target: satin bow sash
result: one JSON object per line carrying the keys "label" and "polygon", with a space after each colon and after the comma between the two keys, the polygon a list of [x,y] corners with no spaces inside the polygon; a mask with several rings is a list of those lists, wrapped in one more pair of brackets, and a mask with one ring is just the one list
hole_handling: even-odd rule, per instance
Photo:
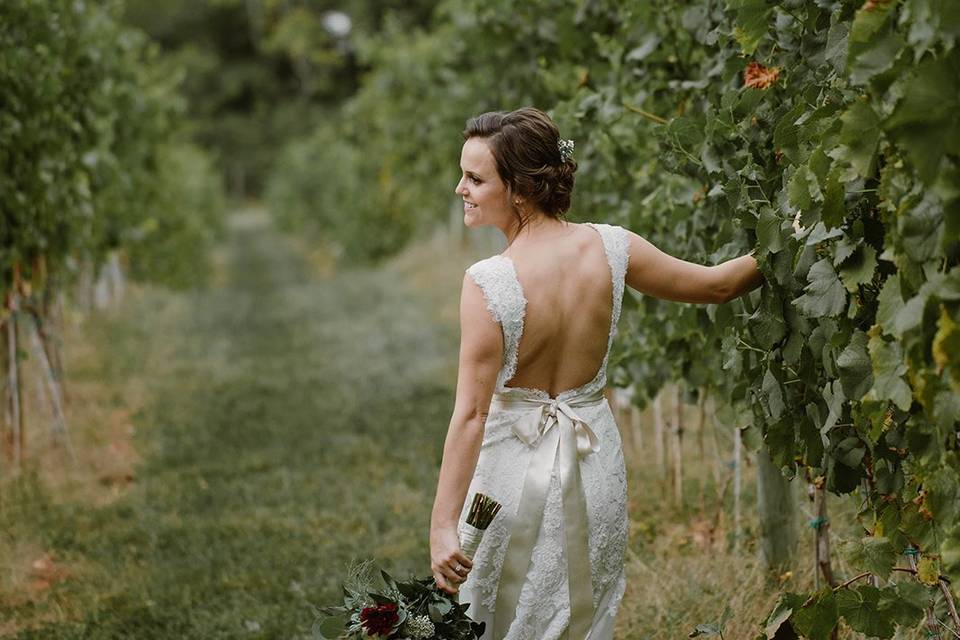
{"label": "satin bow sash", "polygon": [[594,614],[590,568],[587,512],[578,459],[598,450],[600,440],[573,408],[599,405],[606,401],[601,390],[594,393],[572,398],[568,400],[515,398],[505,394],[494,394],[492,407],[508,410],[522,408],[527,409],[511,428],[518,438],[534,449],[525,477],[515,524],[512,529],[500,577],[494,620],[494,639],[504,639],[516,613],[522,586],[530,564],[533,549],[542,521],[547,493],[555,466],[559,466],[570,603],[569,639],[584,640],[589,633]]}

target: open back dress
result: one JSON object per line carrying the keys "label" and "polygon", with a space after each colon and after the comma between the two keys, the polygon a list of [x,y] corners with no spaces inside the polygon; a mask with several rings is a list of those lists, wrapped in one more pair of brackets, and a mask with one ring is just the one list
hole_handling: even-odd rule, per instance
{"label": "open back dress", "polygon": [[628,260],[629,234],[621,227],[595,223],[586,223],[600,234],[612,278],[612,312],[605,355],[592,381],[552,397],[545,390],[505,386],[517,374],[518,350],[524,325],[526,299],[511,259],[499,254],[472,264],[466,271],[482,290],[490,313],[501,326],[504,340],[503,363],[499,371],[476,467],[459,520],[464,524],[474,493],[485,493],[503,505],[485,534],[475,554],[473,568],[459,590],[459,601],[470,603],[468,615],[487,624],[483,640],[611,640],[614,620],[625,589],[624,560],[628,529],[625,467],[619,431],[613,414],[602,392],[606,384],[606,366],[620,313]]}

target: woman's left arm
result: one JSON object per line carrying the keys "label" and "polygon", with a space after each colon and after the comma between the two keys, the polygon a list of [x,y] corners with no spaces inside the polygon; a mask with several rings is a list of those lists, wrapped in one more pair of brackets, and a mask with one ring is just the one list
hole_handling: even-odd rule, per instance
{"label": "woman's left arm", "polygon": [[628,230],[629,240],[629,260],[625,284],[644,294],[672,301],[716,304],[728,302],[759,286],[763,282],[763,277],[751,253],[713,266],[699,265],[672,256],[662,251],[638,234]]}
{"label": "woman's left arm", "polygon": [[459,575],[453,570],[458,563],[469,570],[473,563],[460,550],[457,528],[467,492],[475,470],[483,437],[485,423],[501,363],[503,350],[502,330],[487,310],[482,291],[469,275],[465,274],[461,293],[460,312],[461,338],[455,406],[445,440],[436,496],[432,512],[430,532],[431,566],[438,587],[449,593],[456,593],[466,574]]}
{"label": "woman's left arm", "polygon": [[727,301],[734,299],[758,287],[762,284],[764,277],[758,267],[757,260],[752,256],[755,250],[745,255],[731,259],[713,267],[720,274],[719,278],[726,286],[726,292]]}

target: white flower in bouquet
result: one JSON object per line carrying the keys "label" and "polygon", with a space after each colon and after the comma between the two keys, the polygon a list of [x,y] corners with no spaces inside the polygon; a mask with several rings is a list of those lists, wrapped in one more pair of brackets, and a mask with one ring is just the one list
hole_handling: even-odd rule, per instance
{"label": "white flower in bouquet", "polygon": [[435,626],[428,616],[424,615],[414,617],[408,624],[407,628],[412,639],[417,640],[429,638],[435,634]]}

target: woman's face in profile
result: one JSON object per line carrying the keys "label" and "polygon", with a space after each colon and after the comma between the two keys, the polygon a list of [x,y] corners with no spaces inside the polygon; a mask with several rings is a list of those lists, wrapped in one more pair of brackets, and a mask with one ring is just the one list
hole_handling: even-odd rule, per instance
{"label": "woman's face in profile", "polygon": [[469,227],[488,225],[501,226],[511,219],[512,212],[508,202],[506,188],[497,171],[493,156],[487,144],[482,138],[474,137],[465,141],[462,149],[460,163],[462,175],[455,192],[464,199],[464,224]]}

